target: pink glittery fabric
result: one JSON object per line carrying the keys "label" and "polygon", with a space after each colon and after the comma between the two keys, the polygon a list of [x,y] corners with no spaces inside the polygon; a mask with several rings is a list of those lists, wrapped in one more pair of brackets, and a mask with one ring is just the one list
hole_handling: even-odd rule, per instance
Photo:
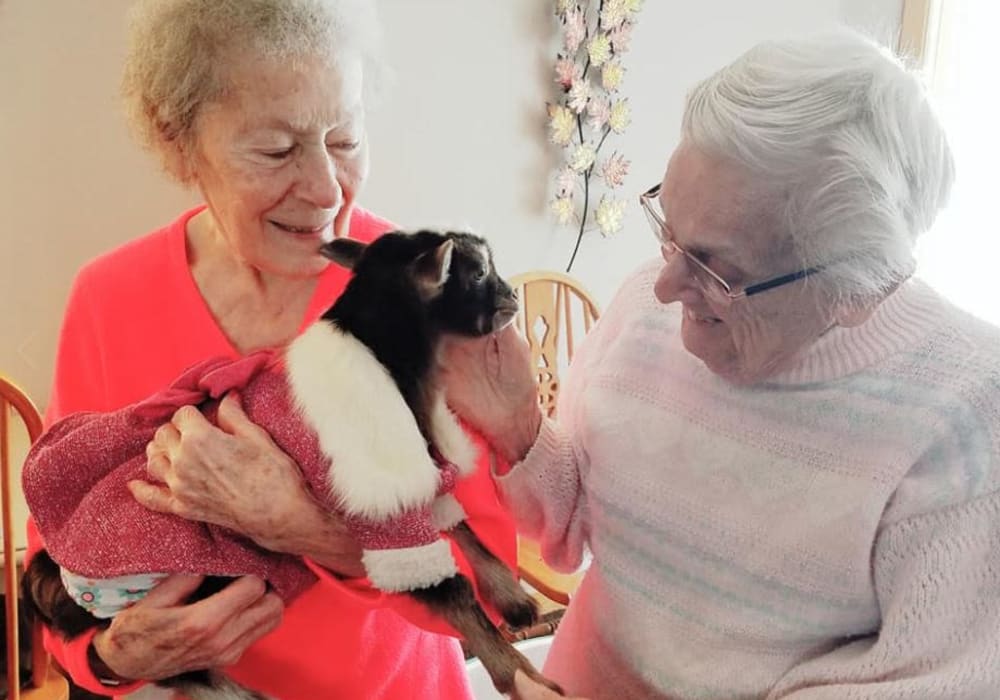
{"label": "pink glittery fabric", "polygon": [[[279,353],[262,351],[237,359],[212,359],[191,367],[168,388],[143,401],[111,413],[75,413],[54,424],[33,447],[25,461],[22,480],[27,502],[50,555],[59,565],[79,575],[101,578],[148,573],[195,573],[228,576],[254,574],[266,579],[287,603],[317,580],[299,557],[268,552],[246,538],[220,527],[150,511],[134,500],[126,486],[131,479],[146,479],[146,444],[181,405],[196,405],[213,421],[217,402],[229,391],[238,390],[247,416],[270,433],[275,442],[298,463],[308,484],[318,498],[325,497],[330,463],[312,430],[306,426],[293,403]],[[432,526],[429,504],[388,521],[370,522],[352,516],[345,521],[364,549],[391,549],[424,545],[440,539],[440,533]],[[458,474],[454,464],[442,464],[440,494],[453,489]]]}

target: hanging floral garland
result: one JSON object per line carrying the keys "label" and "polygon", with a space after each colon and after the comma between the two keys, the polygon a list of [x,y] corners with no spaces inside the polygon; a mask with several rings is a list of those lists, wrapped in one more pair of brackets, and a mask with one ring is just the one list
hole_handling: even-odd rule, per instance
{"label": "hanging floral garland", "polygon": [[[632,29],[643,0],[600,0],[592,13],[593,3],[579,0],[555,0],[555,12],[562,26],[562,45],[555,64],[555,81],[561,88],[559,100],[548,104],[548,124],[551,141],[562,148],[565,158],[556,178],[556,194],[550,206],[559,224],[577,226],[577,239],[566,272],[571,270],[593,208],[593,220],[602,235],[612,235],[620,230],[626,201],[615,194],[627,175],[630,162],[616,151],[601,159],[601,150],[610,134],[621,135],[631,122],[630,105],[619,91],[626,71],[620,58],[628,50]],[[607,190],[593,207],[597,174]],[[582,191],[582,201],[576,195]]]}

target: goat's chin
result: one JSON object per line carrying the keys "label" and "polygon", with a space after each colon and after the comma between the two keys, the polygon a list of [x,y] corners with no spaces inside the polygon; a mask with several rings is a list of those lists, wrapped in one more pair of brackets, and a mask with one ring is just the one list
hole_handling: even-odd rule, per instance
{"label": "goat's chin", "polygon": [[503,329],[512,323],[516,315],[516,311],[500,310],[493,315],[492,324],[492,332],[497,332]]}

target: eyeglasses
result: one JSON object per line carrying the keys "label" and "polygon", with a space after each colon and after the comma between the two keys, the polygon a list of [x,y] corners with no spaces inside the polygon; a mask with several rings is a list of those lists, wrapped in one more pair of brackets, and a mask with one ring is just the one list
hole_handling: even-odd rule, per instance
{"label": "eyeglasses", "polygon": [[672,256],[678,253],[683,255],[689,264],[689,268],[704,292],[723,302],[731,302],[782,286],[804,278],[823,270],[825,266],[815,266],[737,289],[697,257],[680,246],[674,241],[672,233],[666,225],[658,200],[661,186],[658,184],[639,196],[640,204],[655,235],[668,256]]}

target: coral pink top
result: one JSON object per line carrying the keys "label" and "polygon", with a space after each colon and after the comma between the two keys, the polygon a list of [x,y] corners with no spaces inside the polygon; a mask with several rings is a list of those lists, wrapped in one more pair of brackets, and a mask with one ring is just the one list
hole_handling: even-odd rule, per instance
{"label": "coral pink top", "polygon": [[[169,225],[95,259],[81,270],[73,285],[61,331],[53,390],[45,419],[48,425],[75,411],[113,411],[162,390],[187,367],[212,356],[239,356],[212,316],[191,275],[186,256],[185,225],[201,208],[187,212]],[[459,644],[443,623],[436,621],[409,597],[378,592],[365,580],[340,580],[312,565],[320,580],[287,606],[281,626],[254,645],[227,673],[239,682],[281,700],[343,697],[388,700],[419,698],[465,699],[471,697]],[[468,521],[486,545],[511,566],[517,560],[513,525],[499,501],[484,464],[459,484],[454,493],[468,514]],[[47,646],[80,687],[107,694],[108,690],[92,674],[85,659],[92,632],[67,643],[47,634]],[[299,330],[303,330],[340,296],[350,273],[332,264],[323,273]],[[368,242],[393,226],[361,209],[352,214],[350,237]],[[43,546],[33,522],[29,520],[29,555]],[[457,546],[452,551],[462,570],[470,570]],[[140,683],[115,689],[119,694],[134,691]]]}

